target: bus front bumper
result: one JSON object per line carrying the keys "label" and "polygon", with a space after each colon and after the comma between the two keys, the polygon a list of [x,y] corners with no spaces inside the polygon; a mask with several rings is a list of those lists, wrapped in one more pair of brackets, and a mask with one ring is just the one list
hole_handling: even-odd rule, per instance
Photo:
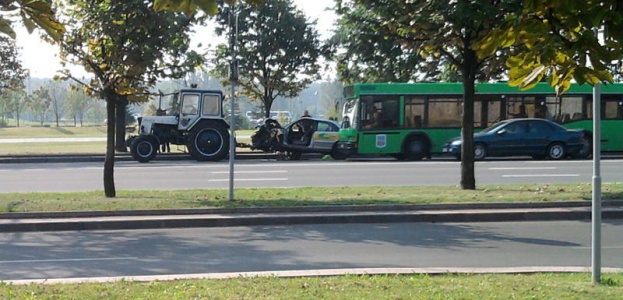
{"label": "bus front bumper", "polygon": [[356,149],[356,147],[355,143],[351,142],[338,142],[337,144],[337,148],[340,152],[350,154],[354,154]]}

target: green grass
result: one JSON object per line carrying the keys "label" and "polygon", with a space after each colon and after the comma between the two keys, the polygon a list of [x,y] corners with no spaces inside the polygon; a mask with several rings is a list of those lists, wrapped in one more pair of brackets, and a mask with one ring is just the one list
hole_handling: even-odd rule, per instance
{"label": "green grass", "polygon": [[93,127],[20,127],[0,128],[0,139],[5,138],[50,138],[73,137],[106,137],[106,126],[95,126]]}
{"label": "green grass", "polygon": [[[34,155],[57,154],[105,154],[106,141],[84,142],[71,142],[23,143],[0,143],[0,155],[10,156],[15,155]],[[101,126],[95,127],[22,127],[0,128],[0,139],[29,138],[61,138],[84,137],[106,137],[106,127]],[[251,130],[242,130],[235,133],[240,137],[236,141],[249,144],[251,142],[249,136],[255,131]],[[185,147],[172,145],[171,150],[174,152],[181,152],[185,151]],[[249,148],[238,148],[237,152],[246,152],[251,151]]]}
{"label": "green grass", "polygon": [[156,281],[146,283],[123,281],[108,283],[64,284],[44,285],[40,284],[22,285],[0,284],[0,297],[7,300],[20,299],[38,300],[43,299],[154,299],[184,300],[189,299],[431,299],[473,299],[477,300],[500,299],[558,299],[617,300],[623,298],[623,274],[612,274],[604,275],[604,284],[592,285],[590,274],[568,273],[570,274],[522,274],[500,275],[390,275],[360,276],[350,275],[330,277],[281,278],[265,277],[207,280]]}
{"label": "green grass", "polygon": [[[212,208],[296,206],[339,205],[425,204],[438,203],[512,202],[541,202],[583,200],[589,201],[591,197],[591,186],[587,184],[567,184],[545,185],[484,185],[475,190],[463,190],[458,187],[424,187],[418,186],[396,187],[332,187],[320,189],[311,187],[305,188],[279,188],[239,189],[235,190],[235,201],[229,201],[228,189],[157,191],[117,191],[117,198],[105,198],[103,191],[60,193],[0,193],[0,211],[5,212],[70,211],[83,211],[87,210],[106,211],[150,209]],[[602,199],[606,201],[623,199],[623,184],[603,184],[602,189]]]}
{"label": "green grass", "polygon": [[[601,285],[592,285],[589,273],[554,274],[541,274],[485,275],[396,275],[281,278],[264,277],[209,280],[156,281],[147,283],[123,281],[104,283],[15,285],[0,283],[0,299],[205,299],[591,299],[623,299],[623,274],[605,274]],[[458,187],[360,187],[268,189],[239,189],[235,191],[236,201],[228,201],[228,190],[134,191],[118,191],[117,198],[105,198],[102,191],[63,193],[0,193],[0,212],[114,210],[280,206],[413,204],[483,202],[538,202],[580,200],[591,200],[591,187],[587,184],[561,184],[553,185],[525,184],[521,185],[483,185],[472,191],[463,190]],[[103,153],[104,143],[67,143],[25,144],[0,144],[0,155],[14,153]],[[104,136],[104,128],[90,127],[86,128],[40,128],[0,129],[0,138],[39,137],[81,137]],[[623,184],[603,184],[603,200],[623,199]],[[237,134],[249,135],[252,131]]]}

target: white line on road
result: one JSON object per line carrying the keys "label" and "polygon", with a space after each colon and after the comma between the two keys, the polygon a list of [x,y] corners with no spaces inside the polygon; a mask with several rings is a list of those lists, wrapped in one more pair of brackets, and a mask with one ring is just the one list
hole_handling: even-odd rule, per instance
{"label": "white line on road", "polygon": [[14,260],[0,261],[0,264],[5,263],[3,264],[16,263],[46,263],[53,262],[51,263],[58,262],[71,262],[94,261],[102,261],[125,260],[137,260],[139,257],[109,257],[107,258],[89,258],[67,259],[51,259],[29,260]]}
{"label": "white line on road", "polygon": [[[276,170],[256,171],[239,171],[235,170],[235,173],[238,174],[253,174],[272,173],[286,173],[289,171],[285,170]],[[229,174],[229,171],[213,171],[215,172],[210,172],[213,174]]]}
{"label": "white line on road", "polygon": [[490,167],[492,168],[488,168],[488,170],[553,170],[558,169],[555,167]]}
{"label": "white line on road", "polygon": [[[241,179],[235,178],[234,180],[235,182],[240,181],[286,181],[289,179],[287,178],[255,178]],[[229,181],[229,179],[210,179],[209,182],[220,182]]]}
{"label": "white line on road", "polygon": [[517,177],[578,177],[581,175],[577,174],[525,174],[523,175],[502,175],[502,177],[508,177],[506,178]]}

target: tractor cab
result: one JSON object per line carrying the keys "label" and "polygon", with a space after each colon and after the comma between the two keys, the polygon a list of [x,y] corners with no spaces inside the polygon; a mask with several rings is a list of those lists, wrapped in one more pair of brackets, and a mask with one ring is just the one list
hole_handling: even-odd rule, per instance
{"label": "tractor cab", "polygon": [[[186,146],[192,157],[198,160],[221,160],[226,156],[229,145],[229,127],[224,118],[222,106],[223,98],[223,92],[216,90],[205,90],[193,88],[185,88],[160,98],[158,111],[156,116],[147,116],[139,119],[139,136],[131,137],[128,143],[133,157],[140,162],[147,162],[154,158],[160,147],[170,144]],[[162,109],[163,104],[167,105]]]}

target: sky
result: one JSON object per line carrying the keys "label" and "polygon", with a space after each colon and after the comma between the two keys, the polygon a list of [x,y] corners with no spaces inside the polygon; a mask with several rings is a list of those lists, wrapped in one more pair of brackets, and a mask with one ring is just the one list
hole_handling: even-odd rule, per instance
{"label": "sky", "polygon": [[[16,28],[17,34],[17,45],[20,49],[22,63],[24,68],[30,70],[31,77],[46,78],[52,78],[60,68],[60,64],[56,47],[48,44],[40,39],[37,32],[30,34],[23,28]],[[317,29],[321,35],[321,39],[326,39],[329,35],[329,31],[332,27],[336,17],[332,11],[325,9],[333,6],[335,0],[293,0],[294,4],[307,15],[310,20],[317,20]],[[71,71],[78,76],[87,75],[77,67]],[[194,44],[200,43],[201,41],[192,40]]]}

